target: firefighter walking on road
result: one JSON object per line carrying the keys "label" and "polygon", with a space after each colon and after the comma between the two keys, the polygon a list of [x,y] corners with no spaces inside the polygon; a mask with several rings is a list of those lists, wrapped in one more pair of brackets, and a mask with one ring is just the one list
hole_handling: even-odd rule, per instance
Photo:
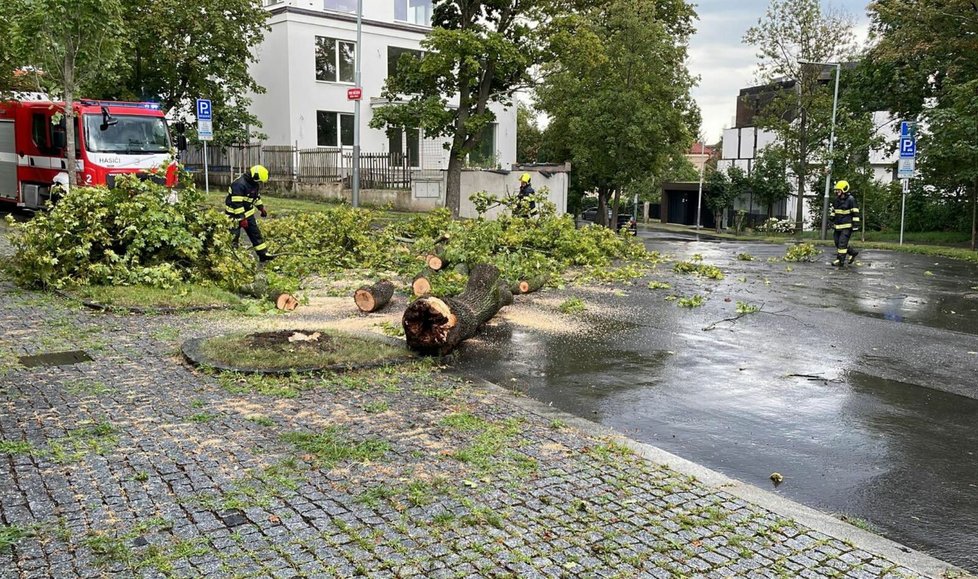
{"label": "firefighter walking on road", "polygon": [[267,217],[267,212],[260,196],[260,184],[268,181],[269,174],[267,168],[261,165],[254,165],[232,183],[225,201],[225,213],[236,222],[231,229],[234,235],[235,244],[239,238],[241,230],[245,230],[257,255],[260,262],[266,262],[275,258],[267,254],[267,243],[263,240],[255,215],[256,211],[263,217]]}
{"label": "firefighter walking on road", "polygon": [[859,231],[861,225],[860,212],[855,199],[850,192],[850,187],[847,181],[842,180],[837,183],[834,188],[836,195],[830,215],[834,228],[834,238],[836,250],[836,256],[831,265],[844,268],[847,260],[851,265],[855,260],[859,252],[848,246],[853,231]]}

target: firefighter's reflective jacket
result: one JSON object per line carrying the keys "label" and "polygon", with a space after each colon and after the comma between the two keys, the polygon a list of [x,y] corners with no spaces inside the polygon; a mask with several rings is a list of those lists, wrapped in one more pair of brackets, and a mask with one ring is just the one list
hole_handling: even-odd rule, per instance
{"label": "firefighter's reflective jacket", "polygon": [[841,198],[837,196],[833,201],[833,206],[830,214],[832,222],[836,230],[849,229],[860,229],[861,225],[860,212],[854,197],[851,194]]}
{"label": "firefighter's reflective jacket", "polygon": [[225,213],[230,217],[237,220],[249,218],[255,214],[256,209],[260,211],[264,206],[259,191],[259,183],[244,173],[234,181],[229,188],[229,193],[225,200]]}

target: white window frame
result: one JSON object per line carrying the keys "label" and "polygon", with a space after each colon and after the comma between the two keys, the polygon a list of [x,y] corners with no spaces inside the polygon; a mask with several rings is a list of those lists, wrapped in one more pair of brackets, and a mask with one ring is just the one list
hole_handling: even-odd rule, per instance
{"label": "white window frame", "polygon": [[[351,86],[355,86],[355,72],[356,64],[359,54],[355,41],[348,40],[337,38],[318,35],[314,37],[314,48],[315,76],[316,82],[322,83],[339,84]],[[336,80],[320,79],[319,76],[320,69],[318,65],[319,41],[321,39],[334,41],[333,58],[333,62],[336,72]],[[341,50],[340,45],[345,43],[353,46],[353,56],[354,78],[349,81],[341,80],[340,55]]]}
{"label": "white window frame", "polygon": [[[331,0],[323,0],[323,6],[324,10],[345,13],[356,13],[356,8],[357,0],[346,0],[347,3],[351,3],[353,7],[347,8],[342,8],[330,6],[329,4]],[[332,0],[337,2],[341,2],[344,0]]]}
{"label": "white window frame", "polygon": [[[433,17],[433,0],[426,0],[428,3],[428,21],[423,23],[415,22],[417,21],[411,19],[412,11],[409,5],[410,0],[394,0],[394,7],[395,21],[420,26],[431,27],[431,21]],[[407,15],[407,19],[402,19],[397,17],[398,9],[402,5]]]}
{"label": "white window frame", "polygon": [[[350,117],[355,122],[354,113],[350,113],[338,111],[322,110],[316,110],[316,125],[317,147],[322,148],[348,148],[354,146],[354,142],[347,145],[343,144],[342,138],[343,134],[343,130],[342,121],[343,117]],[[323,145],[319,143],[319,121],[320,113],[322,113],[334,116],[336,125],[336,145]],[[355,125],[354,130],[355,133]]]}

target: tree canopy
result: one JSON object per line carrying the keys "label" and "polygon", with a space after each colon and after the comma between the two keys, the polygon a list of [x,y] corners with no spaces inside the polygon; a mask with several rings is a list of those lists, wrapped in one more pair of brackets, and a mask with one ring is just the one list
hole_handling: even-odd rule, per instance
{"label": "tree canopy", "polygon": [[804,64],[798,61],[813,63],[846,63],[855,57],[855,48],[852,19],[843,12],[823,10],[819,0],[771,0],[768,10],[762,18],[745,33],[744,42],[757,48],[757,75],[760,83],[773,84],[782,79],[794,79],[790,90],[782,91],[762,113],[758,125],[776,132],[787,152],[791,170],[797,180],[796,228],[799,232],[802,228],[806,182],[812,170],[812,158],[823,151],[829,139],[833,95],[830,88],[833,78],[823,79],[823,64]]}
{"label": "tree canopy", "polygon": [[474,151],[496,118],[490,104],[512,106],[512,95],[517,89],[531,85],[531,68],[540,60],[542,43],[539,28],[547,26],[558,3],[554,0],[435,0],[433,8],[433,29],[422,42],[423,57],[402,56],[395,73],[387,79],[384,95],[391,104],[377,109],[371,122],[371,127],[421,127],[428,137],[446,137],[450,153],[447,180],[446,205],[457,218],[460,204],[461,169],[467,155]]}
{"label": "tree canopy", "polygon": [[585,190],[599,192],[599,216],[603,217],[609,198],[650,174],[661,174],[686,152],[699,126],[700,114],[689,92],[695,81],[687,69],[687,41],[693,30],[694,9],[684,1],[659,2],[651,0],[610,0],[589,5],[555,19],[550,29],[548,49],[554,58],[542,67],[543,84],[537,90],[537,106],[552,118],[547,131],[548,150],[565,150],[571,158],[579,185]]}

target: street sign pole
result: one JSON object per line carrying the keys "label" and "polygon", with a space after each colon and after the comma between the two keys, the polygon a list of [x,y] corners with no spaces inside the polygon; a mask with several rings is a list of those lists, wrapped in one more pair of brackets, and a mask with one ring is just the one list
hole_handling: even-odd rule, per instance
{"label": "street sign pole", "polygon": [[[360,185],[360,97],[355,100],[355,116],[353,159],[352,207],[359,207]],[[363,4],[362,0],[358,0],[357,5],[357,39],[355,51],[356,65],[355,83],[357,88],[361,89],[362,23],[362,10]]]}
{"label": "street sign pole", "polygon": [[912,123],[904,120],[901,124],[899,147],[898,177],[902,182],[902,198],[901,217],[900,236],[899,245],[903,245],[905,222],[905,215],[906,199],[910,189],[910,182],[915,171],[916,142]]}
{"label": "street sign pole", "polygon": [[903,245],[904,234],[905,214],[906,200],[910,187],[910,179],[902,179],[902,198],[901,221],[899,245]]}
{"label": "street sign pole", "polygon": [[210,99],[197,99],[196,104],[196,110],[198,138],[203,144],[203,159],[205,178],[205,192],[209,193],[209,170],[208,165],[207,142],[213,139],[213,114],[212,105]]}
{"label": "street sign pole", "polygon": [[203,141],[203,159],[205,178],[205,192],[209,194],[209,185],[208,162],[207,145],[207,141]]}

